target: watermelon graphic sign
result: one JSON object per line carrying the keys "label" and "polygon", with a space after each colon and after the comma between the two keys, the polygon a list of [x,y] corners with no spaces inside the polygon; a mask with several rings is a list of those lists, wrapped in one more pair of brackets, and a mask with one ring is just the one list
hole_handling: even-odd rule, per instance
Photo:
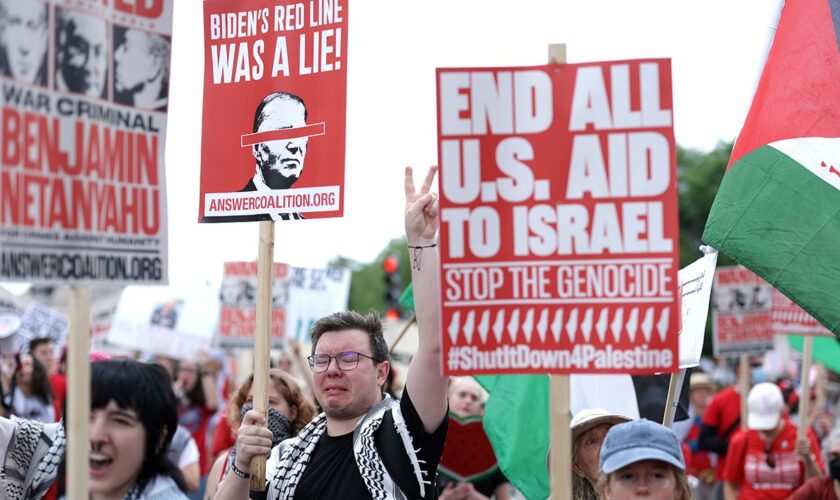
{"label": "watermelon graphic sign", "polygon": [[840,336],[840,303],[837,299],[837,287],[840,282],[840,210],[840,115],[840,28],[840,0],[801,0],[784,4],[774,41],[742,132],[739,136],[705,228],[703,240],[752,270],[798,304],[832,332]]}
{"label": "watermelon graphic sign", "polygon": [[475,416],[463,417],[450,413],[445,447],[439,466],[439,472],[448,479],[459,482],[476,482],[496,473],[499,468],[492,446],[485,433],[482,421],[482,416]]}
{"label": "watermelon graphic sign", "polygon": [[438,69],[438,128],[440,176],[442,317],[444,369],[447,374],[536,373],[651,373],[677,370],[678,295],[678,242],[676,168],[669,59],[650,59],[510,68]]}

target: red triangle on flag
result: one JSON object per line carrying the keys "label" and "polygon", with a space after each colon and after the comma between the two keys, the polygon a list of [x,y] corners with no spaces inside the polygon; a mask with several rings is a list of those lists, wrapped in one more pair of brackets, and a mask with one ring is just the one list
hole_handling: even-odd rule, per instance
{"label": "red triangle on flag", "polygon": [[840,121],[840,52],[832,8],[840,12],[840,0],[796,0],[785,3],[775,38],[743,128],[736,142],[730,161],[729,166],[748,153],[760,147],[778,140],[802,137],[837,137],[837,125]]}

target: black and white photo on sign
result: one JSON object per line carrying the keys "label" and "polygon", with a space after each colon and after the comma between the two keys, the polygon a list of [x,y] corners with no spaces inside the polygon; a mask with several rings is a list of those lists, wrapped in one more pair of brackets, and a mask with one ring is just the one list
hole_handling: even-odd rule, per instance
{"label": "black and white photo on sign", "polygon": [[115,25],[113,41],[114,49],[113,57],[114,63],[114,102],[140,108],[165,111],[168,103],[169,66],[171,43],[168,37],[146,31]]}
{"label": "black and white photo on sign", "polygon": [[48,35],[48,5],[40,0],[0,0],[0,70],[4,76],[10,77],[21,83],[41,85],[46,85],[46,70]]}
{"label": "black and white photo on sign", "polygon": [[[309,138],[307,132],[299,135],[280,139],[270,139],[254,143],[250,146],[255,162],[255,171],[238,192],[267,192],[290,189],[299,180],[303,173]],[[302,128],[306,127],[309,111],[303,99],[297,95],[287,92],[278,91],[265,96],[257,106],[254,117],[253,134],[260,135],[267,132]],[[237,222],[267,220],[299,220],[305,217],[298,212],[286,213],[278,213],[269,214],[218,216],[205,217],[204,222]]]}
{"label": "black and white photo on sign", "polygon": [[108,26],[105,20],[97,16],[73,10],[56,7],[55,62],[55,82],[58,90],[82,94],[93,97],[107,97],[108,55]]}

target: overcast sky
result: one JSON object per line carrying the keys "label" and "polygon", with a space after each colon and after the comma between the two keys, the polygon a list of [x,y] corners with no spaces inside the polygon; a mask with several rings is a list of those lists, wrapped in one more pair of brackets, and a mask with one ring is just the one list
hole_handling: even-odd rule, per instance
{"label": "overcast sky", "polygon": [[[672,57],[676,141],[682,146],[709,151],[718,141],[735,139],[750,102],[765,48],[775,0],[707,0],[699,3],[680,0],[577,0],[573,1],[429,0],[421,2],[366,0],[349,5],[347,140],[344,218],[281,222],[276,224],[275,260],[301,266],[321,267],[338,253],[360,261],[372,261],[389,240],[401,236],[403,201],[402,184],[403,166],[412,165],[419,171],[436,162],[435,67],[536,65],[546,63],[548,43],[568,43],[568,62],[654,57]],[[203,59],[202,2],[198,0],[175,1],[171,84],[166,158],[167,164],[170,280],[174,285],[219,280],[224,260],[255,260],[258,247],[258,223],[200,225],[197,221],[199,186]]]}

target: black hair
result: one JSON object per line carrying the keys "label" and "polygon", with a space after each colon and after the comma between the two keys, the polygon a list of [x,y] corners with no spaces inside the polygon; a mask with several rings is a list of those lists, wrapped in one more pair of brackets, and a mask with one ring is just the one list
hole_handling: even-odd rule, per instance
{"label": "black hair", "polygon": [[298,102],[304,109],[304,120],[308,120],[308,111],[303,99],[296,95],[286,92],[274,92],[265,97],[260,103],[256,109],[254,119],[253,132],[257,133],[260,125],[265,118],[264,109],[271,102],[280,98],[292,100]]}
{"label": "black hair", "polygon": [[32,394],[40,399],[45,404],[52,404],[53,396],[47,373],[45,368],[41,362],[32,354],[33,372],[32,370],[31,388]]}
{"label": "black hair", "polygon": [[162,366],[143,363],[127,359],[120,359],[96,362],[91,365],[91,409],[104,409],[112,400],[119,408],[133,410],[146,431],[145,458],[136,483],[141,490],[157,475],[166,475],[172,478],[182,491],[186,491],[186,486],[181,470],[165,455],[178,425],[178,415],[177,404],[168,373]]}
{"label": "black hair", "polygon": [[29,352],[34,354],[35,351],[40,345],[48,343],[53,343],[53,339],[46,337],[37,337],[39,338],[34,338],[30,340],[28,345],[29,349]]}
{"label": "black hair", "polygon": [[[191,406],[206,407],[206,398],[203,385],[200,364],[193,362],[196,367],[196,375],[197,379],[196,382],[191,389],[184,391],[184,395]],[[182,362],[178,362],[178,369],[179,369]],[[176,371],[176,379],[177,377],[177,369]]]}

